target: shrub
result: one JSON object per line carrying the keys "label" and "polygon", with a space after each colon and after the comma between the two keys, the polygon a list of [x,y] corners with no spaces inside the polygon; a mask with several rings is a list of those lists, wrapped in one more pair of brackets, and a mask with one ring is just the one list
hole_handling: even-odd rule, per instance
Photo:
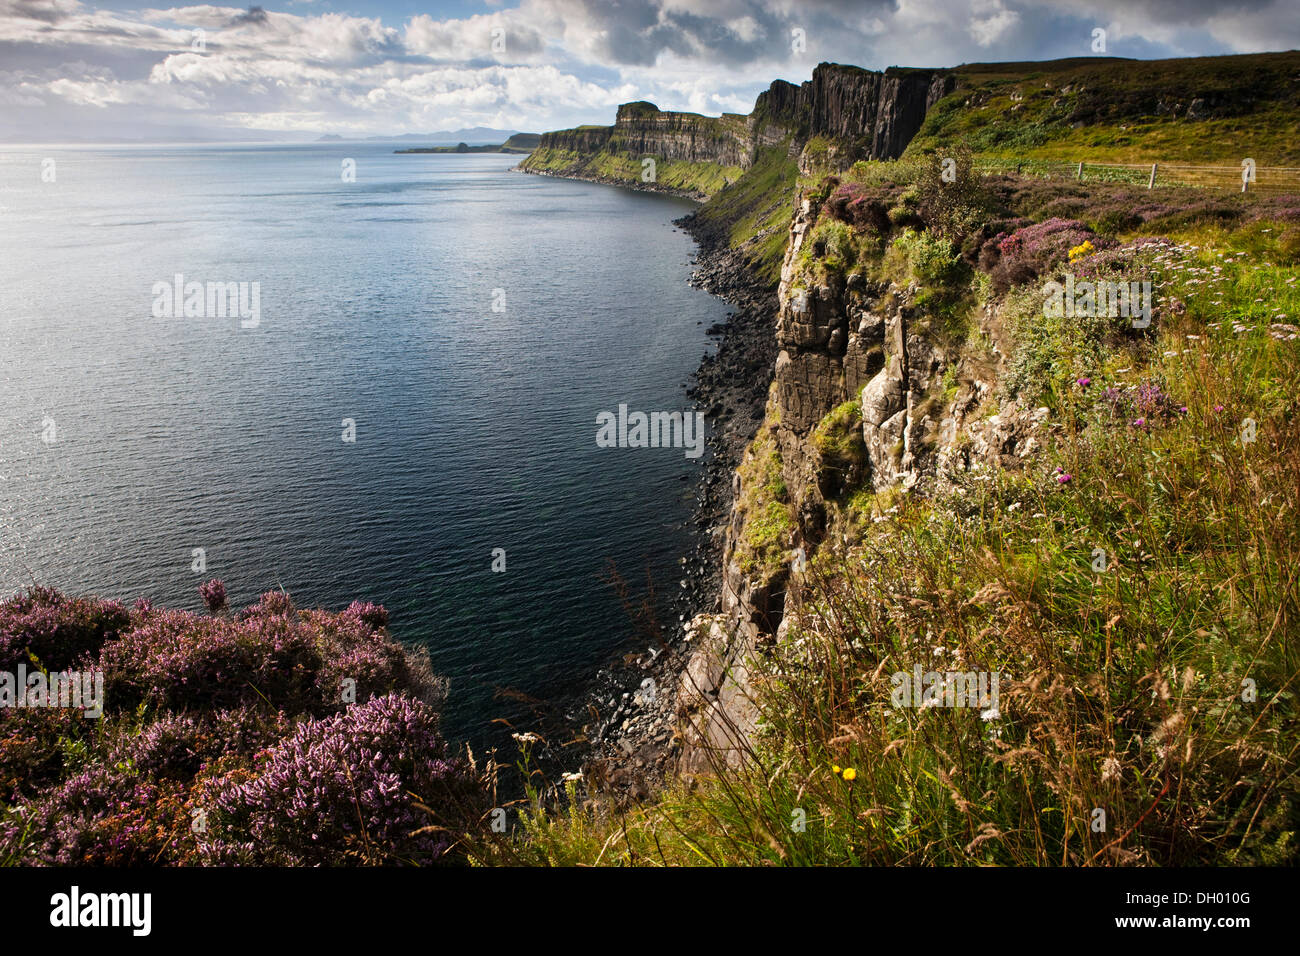
{"label": "shrub", "polygon": [[71,667],[86,655],[97,652],[104,643],[129,625],[129,614],[121,602],[87,598],[69,598],[51,589],[35,587],[28,594],[0,604],[0,669],[13,671],[19,662],[30,664],[33,657],[46,669],[55,670]]}
{"label": "shrub", "polygon": [[879,188],[873,189],[851,181],[840,184],[829,196],[824,207],[827,213],[836,219],[850,225],[856,229],[879,235],[887,235],[890,228],[889,208],[884,199],[888,191]]}
{"label": "shrub", "polygon": [[967,275],[967,271],[960,257],[954,253],[952,243],[938,234],[907,229],[894,241],[893,246],[904,259],[909,280],[918,284],[930,292],[939,294],[957,292]]}
{"label": "shrub", "polygon": [[[452,757],[436,734],[436,710],[427,702],[441,700],[442,687],[428,671],[427,655],[408,653],[386,636],[387,611],[374,604],[356,602],[340,613],[296,610],[286,595],[274,591],[232,618],[155,609],[144,600],[130,613],[114,602],[67,598],[49,589],[0,603],[7,648],[38,649],[48,658],[101,667],[105,672],[105,716],[95,721],[64,709],[0,709],[0,860],[30,864],[153,865],[256,861],[358,863],[444,859],[455,840],[451,829],[474,827],[484,791],[476,773]],[[321,781],[320,817],[339,824],[327,833],[288,828],[267,839],[276,815],[316,799],[313,780]],[[356,681],[357,705],[344,712],[339,686],[345,676]],[[215,794],[224,794],[220,833],[206,829]]]}
{"label": "shrub", "polygon": [[[974,168],[970,150],[957,147],[948,158],[936,156],[921,164],[917,181],[917,210],[928,229],[951,243],[960,245],[965,237],[987,220],[994,204],[992,195],[988,192]],[[944,180],[944,160],[952,159],[953,182]]]}
{"label": "shrub", "polygon": [[141,704],[168,709],[188,706],[227,707],[269,698],[277,699],[293,711],[321,712],[328,697],[317,684],[323,661],[311,630],[291,618],[251,616],[239,621],[197,616],[179,610],[151,614],[144,622],[102,649],[100,665],[105,672],[107,706],[117,710]]}
{"label": "shrub", "polygon": [[350,708],[346,713],[302,724],[289,737],[261,755],[251,773],[234,773],[207,783],[203,801],[213,807],[210,838],[199,842],[205,859],[218,864],[309,865],[405,863],[424,864],[439,862],[449,853],[458,826],[486,810],[464,763],[450,758],[437,730],[437,715],[424,704],[390,694]]}
{"label": "shrub", "polygon": [[224,583],[218,579],[213,579],[199,586],[200,595],[205,605],[212,614],[216,614],[226,607],[227,594]]}
{"label": "shrub", "polygon": [[982,268],[989,272],[996,290],[1002,292],[1046,274],[1070,258],[1072,249],[1094,251],[1113,247],[1115,243],[1099,236],[1080,221],[1052,218],[1040,223],[1021,227],[1008,234],[1000,234],[987,241],[981,249],[979,259]]}
{"label": "shrub", "polygon": [[857,252],[852,231],[848,225],[829,216],[819,218],[806,242],[803,254],[803,261],[805,269],[812,269],[819,266],[829,271],[842,272],[856,264]]}

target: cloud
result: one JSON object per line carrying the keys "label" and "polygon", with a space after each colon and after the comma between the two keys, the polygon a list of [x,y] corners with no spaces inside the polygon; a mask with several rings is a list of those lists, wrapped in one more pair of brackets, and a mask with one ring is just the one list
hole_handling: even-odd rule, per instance
{"label": "cloud", "polygon": [[232,18],[231,25],[267,23],[268,16],[265,10],[259,6],[250,6],[246,13],[239,14]]}
{"label": "cloud", "polygon": [[989,47],[1000,39],[1019,22],[1019,15],[1016,11],[1006,9],[1001,0],[972,0],[971,7],[970,34],[981,47]]}
{"label": "cloud", "polygon": [[[1300,46],[1300,19],[1292,15],[1293,0],[1091,0],[1085,9],[1075,0],[528,0],[463,17],[423,13],[397,21],[325,11],[303,0],[267,0],[255,5],[198,4],[130,10],[107,9],[77,0],[0,0],[0,98],[9,128],[57,132],[91,120],[122,125],[193,125],[195,108],[213,124],[265,129],[385,133],[480,124],[542,129],[585,122],[608,122],[617,102],[646,98],[665,108],[710,112],[748,112],[755,95],[777,77],[801,82],[821,59],[879,68],[891,65],[941,66],[983,59],[1036,59],[1091,54],[1091,29],[1108,29],[1108,54],[1152,56],[1240,52]],[[795,28],[807,39],[799,50],[790,41]]]}

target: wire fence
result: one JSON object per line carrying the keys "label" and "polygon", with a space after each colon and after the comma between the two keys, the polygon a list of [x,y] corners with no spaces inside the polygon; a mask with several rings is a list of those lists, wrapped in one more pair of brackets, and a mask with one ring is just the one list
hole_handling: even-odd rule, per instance
{"label": "wire fence", "polygon": [[1115,182],[1152,187],[1185,186],[1265,193],[1300,193],[1300,167],[1268,167],[1243,164],[1237,167],[1156,163],[1152,164],[1134,164],[1032,160],[978,159],[975,164],[978,171],[985,175],[1006,174],[1053,179],[1071,179],[1084,182]]}

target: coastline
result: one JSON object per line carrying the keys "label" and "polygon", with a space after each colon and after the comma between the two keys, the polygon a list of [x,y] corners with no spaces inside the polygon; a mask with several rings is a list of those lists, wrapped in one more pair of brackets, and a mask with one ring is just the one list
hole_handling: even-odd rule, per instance
{"label": "coastline", "polygon": [[619,178],[604,176],[578,176],[562,175],[543,170],[526,169],[517,164],[512,170],[524,174],[571,180],[618,187],[640,192],[648,192],[671,196],[701,203],[709,199],[708,195],[692,190],[683,190],[661,185],[654,182],[648,182],[638,185]]}
{"label": "coastline", "polygon": [[[733,306],[725,321],[708,328],[708,335],[717,336],[717,348],[703,357],[685,394],[708,422],[707,455],[697,484],[690,528],[695,545],[680,560],[682,576],[670,606],[677,621],[655,621],[652,608],[628,606],[628,611],[646,646],[623,654],[593,674],[578,701],[566,707],[566,720],[581,746],[581,765],[587,789],[612,793],[619,802],[646,799],[674,774],[683,748],[678,732],[678,688],[694,649],[688,627],[695,615],[720,611],[725,536],[732,503],[735,471],[761,422],[777,354],[775,330],[778,307],[777,288],[758,277],[742,253],[730,247],[726,236],[710,234],[693,211],[673,222],[698,245],[689,283]],[[701,201],[700,197],[675,190],[593,177],[554,176]],[[533,175],[552,175],[515,167],[517,171]]]}

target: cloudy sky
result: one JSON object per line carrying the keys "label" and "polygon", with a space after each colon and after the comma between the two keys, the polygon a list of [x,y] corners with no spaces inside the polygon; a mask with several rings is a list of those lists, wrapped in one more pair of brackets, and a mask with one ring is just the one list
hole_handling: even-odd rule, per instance
{"label": "cloudy sky", "polygon": [[0,0],[0,142],[151,140],[384,135],[479,126],[536,131],[611,120],[617,103],[644,98],[666,107],[708,113],[745,112],[774,77],[802,82],[818,62],[828,60],[879,69],[890,65],[943,66],[965,62],[1040,59],[1093,54],[1093,29],[1106,29],[1106,54],[1142,58],[1283,50],[1300,47],[1300,21],[1294,0],[613,0],[500,0],[496,3],[416,0],[266,0],[254,8],[211,5],[152,7],[128,0]]}

